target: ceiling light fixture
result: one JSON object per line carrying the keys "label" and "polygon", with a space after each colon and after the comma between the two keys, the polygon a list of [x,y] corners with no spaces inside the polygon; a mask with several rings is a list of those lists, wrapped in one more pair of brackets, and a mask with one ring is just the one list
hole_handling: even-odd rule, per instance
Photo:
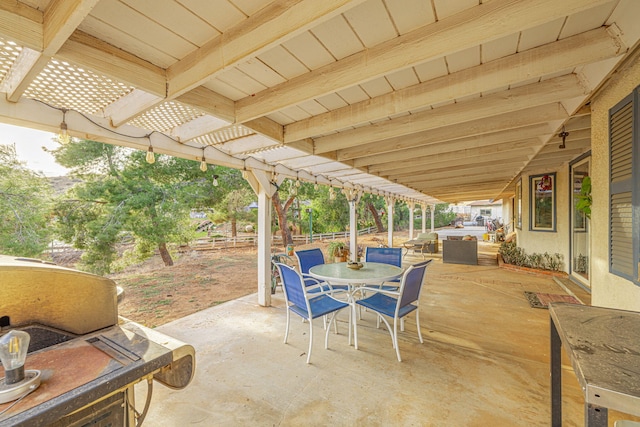
{"label": "ceiling light fixture", "polygon": [[71,138],[69,134],[68,133],[68,129],[65,118],[66,118],[66,112],[69,110],[63,109],[62,108],[63,117],[62,121],[60,125],[60,131],[57,137],[58,142],[63,145],[65,145],[69,143]]}
{"label": "ceiling light fixture", "polygon": [[146,156],[146,162],[150,164],[151,164],[155,163],[155,155],[152,146],[150,142]]}
{"label": "ceiling light fixture", "polygon": [[569,132],[566,131],[564,125],[562,129],[562,130],[558,135],[561,139],[562,137],[562,144],[557,148],[561,149],[565,149],[566,147],[566,139],[569,135]]}
{"label": "ceiling light fixture", "polygon": [[207,164],[204,153],[206,147],[203,147],[202,152],[202,157],[200,165],[200,169],[202,172],[206,172],[207,170]]}

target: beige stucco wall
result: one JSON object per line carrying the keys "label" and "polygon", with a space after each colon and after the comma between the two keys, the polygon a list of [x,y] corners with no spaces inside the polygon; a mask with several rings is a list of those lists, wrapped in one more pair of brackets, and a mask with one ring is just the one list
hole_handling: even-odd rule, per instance
{"label": "beige stucco wall", "polygon": [[[564,164],[559,170],[549,169],[531,171],[531,174],[522,174],[522,229],[516,229],[518,246],[522,247],[527,254],[538,253],[561,254],[563,259],[563,270],[568,272],[569,266],[569,203],[568,165]],[[530,205],[530,176],[555,173],[556,232],[530,231],[530,217],[529,213]]]}
{"label": "beige stucco wall", "polygon": [[592,101],[592,164],[591,168],[592,180],[592,196],[593,200],[591,226],[591,277],[592,301],[593,305],[640,311],[640,287],[629,281],[609,273],[608,260],[608,235],[609,209],[608,204],[609,196],[608,173],[609,153],[608,128],[608,110],[630,93],[640,84],[640,61],[635,60],[627,68],[616,73],[608,84]]}

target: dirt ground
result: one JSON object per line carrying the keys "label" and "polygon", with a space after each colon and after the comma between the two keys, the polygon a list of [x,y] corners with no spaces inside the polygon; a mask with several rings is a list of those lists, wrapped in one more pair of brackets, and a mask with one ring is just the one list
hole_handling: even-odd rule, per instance
{"label": "dirt ground", "polygon": [[[119,315],[149,327],[155,327],[198,311],[250,294],[257,292],[257,247],[245,247],[243,248],[222,248],[205,251],[190,250],[175,257],[173,267],[165,267],[158,255],[137,266],[133,266],[121,273],[110,275],[113,280],[124,289],[124,299],[119,306]],[[376,239],[386,238],[386,234],[359,237],[360,246],[377,246]],[[306,249],[319,246],[325,253],[328,242],[313,242],[315,243],[296,247],[296,249]],[[272,252],[283,252],[283,248],[274,248]]]}

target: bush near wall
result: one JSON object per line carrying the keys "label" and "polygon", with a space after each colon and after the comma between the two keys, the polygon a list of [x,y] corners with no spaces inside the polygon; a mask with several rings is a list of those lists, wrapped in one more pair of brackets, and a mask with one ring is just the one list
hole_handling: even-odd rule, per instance
{"label": "bush near wall", "polygon": [[527,255],[523,248],[518,247],[516,243],[512,241],[503,243],[499,249],[499,253],[502,257],[505,263],[528,268],[553,271],[561,271],[563,268],[563,257],[560,253],[550,254],[546,252],[543,254],[535,253]]}

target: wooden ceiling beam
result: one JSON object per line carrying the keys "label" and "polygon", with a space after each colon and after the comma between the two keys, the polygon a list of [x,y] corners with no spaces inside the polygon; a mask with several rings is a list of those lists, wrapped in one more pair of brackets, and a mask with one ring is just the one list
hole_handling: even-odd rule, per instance
{"label": "wooden ceiling beam", "polygon": [[[507,113],[515,114],[516,111],[525,110],[585,94],[584,88],[580,85],[579,80],[575,75],[568,75],[545,81],[493,94],[484,97],[445,106],[415,114],[373,124],[372,125],[319,138],[315,140],[315,152],[320,154],[324,152],[339,150],[338,158],[344,160],[351,158],[359,153],[358,146],[388,139],[404,137],[411,134],[430,131],[449,126],[485,119]],[[385,143],[380,147],[390,147]],[[354,147],[354,150],[347,150]]]}
{"label": "wooden ceiling beam", "polygon": [[42,51],[25,48],[3,82],[3,91],[7,92],[7,99],[13,102],[17,101],[35,78],[39,75],[52,58],[100,0],[53,0],[44,11],[42,18]]}
{"label": "wooden ceiling beam", "polygon": [[325,134],[338,129],[343,129],[435,104],[490,91],[541,76],[548,75],[619,55],[620,51],[617,38],[604,27],[521,52],[389,93],[286,125],[286,142],[294,141],[301,138]]}
{"label": "wooden ceiling beam", "polygon": [[[397,175],[423,173],[427,174],[444,172],[451,173],[451,167],[447,165],[443,166],[435,167],[430,163],[425,163],[412,166],[404,166],[400,165],[397,169],[388,169],[381,172],[378,172],[380,176],[387,177]],[[504,164],[525,166],[525,160],[507,162],[507,159],[504,159],[498,164],[493,160],[456,165],[454,170],[466,173],[470,170],[476,168],[480,171],[492,170],[492,168],[497,166],[499,167]]]}
{"label": "wooden ceiling beam", "polygon": [[166,81],[165,70],[111,45],[90,35],[77,30],[72,35],[61,48],[56,55],[56,57],[92,70],[98,73],[112,78],[160,98],[164,98],[166,94]]}
{"label": "wooden ceiling beam", "polygon": [[[521,147],[512,149],[505,147],[501,149],[498,147],[491,147],[480,154],[475,150],[463,150],[453,153],[447,153],[440,155],[421,157],[405,161],[403,164],[408,167],[419,165],[424,165],[426,171],[430,167],[436,168],[453,167],[474,163],[494,160],[495,162],[506,161],[526,161],[533,157],[536,151],[537,146]],[[384,175],[384,168],[395,169],[399,166],[396,163],[378,165],[374,168],[369,168],[369,172]]]}
{"label": "wooden ceiling beam", "polygon": [[[478,166],[474,163],[467,166],[457,167],[453,169],[448,168],[439,172],[435,172],[428,170],[421,173],[409,173],[387,174],[382,176],[392,181],[397,180],[405,183],[410,182],[415,179],[433,179],[450,178],[453,176],[478,176],[483,177],[487,175],[487,166]],[[491,174],[504,174],[512,176],[521,170],[525,162],[520,162],[519,166],[514,166],[514,164],[509,162],[501,163],[493,162],[491,170]]]}
{"label": "wooden ceiling beam", "polygon": [[[540,123],[512,129],[502,130],[495,129],[496,131],[478,135],[468,136],[463,132],[459,132],[459,128],[466,125],[450,126],[432,131],[424,132],[364,145],[354,148],[336,151],[336,158],[342,161],[346,159],[369,158],[364,162],[368,165],[394,160],[403,160],[418,156],[465,148],[476,148],[487,145],[512,142],[527,139],[533,139],[545,134],[551,136],[552,132],[548,123]],[[476,124],[480,125],[483,122],[477,121]]]}
{"label": "wooden ceiling beam", "polygon": [[468,9],[342,59],[260,92],[260,96],[242,98],[237,103],[237,119],[241,122],[264,116],[287,107],[401,70],[515,33],[606,3],[606,0],[541,0],[534,2],[526,2],[515,0],[495,0]]}
{"label": "wooden ceiling beam", "polygon": [[[447,126],[458,126],[464,123],[482,121],[490,122],[497,121],[494,117],[509,114],[514,117],[520,111],[526,112],[531,111],[537,106],[546,119],[537,122],[566,119],[567,115],[566,111],[559,102],[552,103],[558,99],[552,95],[546,96],[542,95],[538,96],[531,94],[532,103],[527,106],[527,97],[521,98],[521,102],[515,103],[511,108],[509,100],[500,100],[499,96],[487,101],[482,98],[471,101],[454,104],[444,107],[394,119],[315,139],[315,153],[321,153],[345,149],[351,147],[356,147],[361,144],[369,144],[387,139],[409,135],[415,133],[435,130]],[[504,123],[498,129],[508,129],[510,124]],[[548,101],[544,103],[537,103],[536,100],[544,100]]]}
{"label": "wooden ceiling beam", "polygon": [[[496,116],[490,119],[481,119],[459,125],[454,125],[432,131],[431,138],[446,139],[455,139],[486,134],[501,130],[515,129],[532,125],[545,123],[551,120],[564,120],[567,115],[563,107],[559,104],[551,104]],[[358,167],[368,166],[378,163],[385,163],[397,158],[391,156],[396,153],[383,153],[354,159],[354,164]]]}

